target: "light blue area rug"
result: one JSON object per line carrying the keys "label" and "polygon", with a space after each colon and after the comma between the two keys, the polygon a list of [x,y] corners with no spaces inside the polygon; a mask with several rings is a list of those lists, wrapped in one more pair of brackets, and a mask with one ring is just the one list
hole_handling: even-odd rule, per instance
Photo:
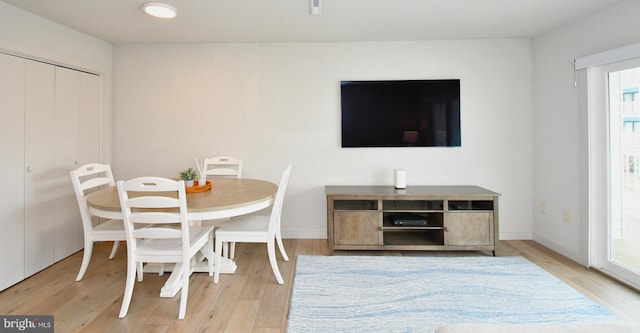
{"label": "light blue area rug", "polygon": [[367,256],[298,256],[292,294],[287,332],[432,332],[442,325],[460,323],[538,323],[612,320],[617,318],[593,301],[523,257],[409,257]]}

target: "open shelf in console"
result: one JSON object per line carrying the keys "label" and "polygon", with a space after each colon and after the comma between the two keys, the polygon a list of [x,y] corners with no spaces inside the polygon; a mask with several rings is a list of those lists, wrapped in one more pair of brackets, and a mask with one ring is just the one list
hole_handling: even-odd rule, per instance
{"label": "open shelf in console", "polygon": [[443,200],[383,200],[382,209],[386,211],[418,211],[439,210],[443,210]]}
{"label": "open shelf in console", "polygon": [[473,210],[490,211],[494,209],[493,200],[448,200],[448,210]]}
{"label": "open shelf in console", "polygon": [[390,231],[385,231],[383,237],[384,241],[384,245],[396,245],[417,246],[440,245],[444,245],[444,230],[440,229],[441,230],[408,230],[404,231],[400,230]]}
{"label": "open shelf in console", "polygon": [[425,230],[442,229],[444,225],[443,218],[443,214],[438,212],[424,213],[389,212],[383,212],[383,231],[392,230]]}
{"label": "open shelf in console", "polygon": [[334,210],[378,210],[378,200],[333,200]]}

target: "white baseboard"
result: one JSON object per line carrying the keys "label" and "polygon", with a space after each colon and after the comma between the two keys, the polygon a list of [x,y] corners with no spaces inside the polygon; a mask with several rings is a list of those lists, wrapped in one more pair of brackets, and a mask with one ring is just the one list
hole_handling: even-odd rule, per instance
{"label": "white baseboard", "polygon": [[534,233],[533,236],[533,240],[571,259],[581,264],[586,266],[587,264],[582,261],[581,257],[579,252],[570,249],[563,245],[542,236],[538,234]]}

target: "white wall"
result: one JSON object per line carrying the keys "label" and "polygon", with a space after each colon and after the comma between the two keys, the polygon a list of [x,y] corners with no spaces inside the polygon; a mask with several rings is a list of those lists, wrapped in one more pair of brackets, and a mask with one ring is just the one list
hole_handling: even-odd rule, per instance
{"label": "white wall", "polygon": [[[406,168],[410,185],[449,184],[476,184],[502,194],[500,206],[500,239],[532,238],[532,66],[530,40],[479,40],[462,41],[258,44],[197,44],[127,45],[114,47],[114,117],[113,166],[118,179],[144,175],[177,176],[177,171],[193,165],[194,156],[229,154],[245,158],[244,177],[266,179],[276,182],[286,163],[293,162],[294,168],[283,216],[283,237],[326,238],[326,203],[323,186],[341,184],[392,185],[394,168]],[[461,78],[462,148],[402,148],[340,149],[340,80],[391,79],[431,79],[436,78]]]}
{"label": "white wall", "polygon": [[102,76],[102,107],[101,160],[109,163],[111,152],[111,82],[112,48],[111,44],[97,39],[0,1],[0,52],[11,54],[94,73]]}
{"label": "white wall", "polygon": [[[575,58],[634,43],[640,42],[640,25],[637,17],[640,12],[640,1],[629,0],[586,18],[537,37],[532,41],[532,47],[534,82],[533,90],[534,150],[533,204],[534,208],[534,239],[586,265],[588,253],[587,243],[586,160],[586,151],[587,147],[585,115],[579,112],[579,100],[578,95],[580,87],[574,88],[573,84],[576,79],[573,64]],[[571,214],[570,224],[563,221],[563,212],[566,208]],[[542,202],[546,202],[548,210],[545,215],[539,209]]]}

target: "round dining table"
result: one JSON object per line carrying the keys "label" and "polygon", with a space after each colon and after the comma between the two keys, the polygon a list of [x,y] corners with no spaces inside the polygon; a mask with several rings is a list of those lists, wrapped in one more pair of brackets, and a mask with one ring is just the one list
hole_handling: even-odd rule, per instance
{"label": "round dining table", "polygon": [[[217,178],[208,180],[211,184],[211,189],[199,192],[188,192],[186,196],[188,217],[190,221],[198,222],[206,220],[216,220],[222,224],[228,218],[253,213],[268,207],[272,205],[278,185],[267,181],[255,179]],[[118,193],[116,187],[107,187],[86,195],[87,205],[91,214],[101,218],[123,220]],[[175,274],[181,269],[173,269],[171,275],[161,290],[160,297],[174,297],[180,289],[180,276]],[[232,259],[222,257],[220,273],[233,274],[237,266]],[[205,263],[195,262],[192,266],[192,272],[208,272],[208,267]],[[130,193],[130,197],[134,197],[136,193]],[[145,272],[154,271],[150,270],[145,268]],[[173,193],[167,195],[178,195]]]}

